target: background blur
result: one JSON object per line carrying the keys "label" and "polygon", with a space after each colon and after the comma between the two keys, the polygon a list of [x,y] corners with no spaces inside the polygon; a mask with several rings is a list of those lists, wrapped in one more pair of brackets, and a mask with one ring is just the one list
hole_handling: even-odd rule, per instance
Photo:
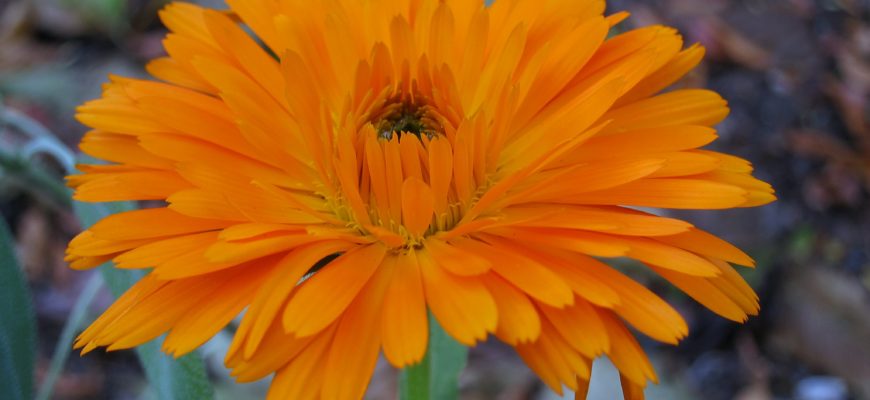
{"label": "background blur", "polygon": [[[761,400],[776,399],[825,400],[870,399],[870,102],[870,0],[609,0],[609,12],[628,10],[634,15],[619,29],[655,24],[677,26],[688,43],[700,42],[708,48],[706,62],[686,79],[683,85],[709,87],[721,93],[730,103],[733,113],[719,128],[721,139],[712,147],[753,161],[758,177],[775,185],[780,201],[762,208],[719,212],[678,213],[690,221],[737,244],[759,261],[756,270],[741,270],[762,297],[762,314],[741,327],[707,312],[659,280],[639,276],[676,306],[692,327],[689,338],[675,348],[645,342],[664,383],[647,391],[651,399]],[[161,41],[165,31],[156,19],[160,0],[0,0],[0,150],[8,156],[33,156],[30,165],[5,156],[0,164],[0,209],[17,242],[17,253],[32,293],[38,326],[36,376],[37,384],[45,374],[60,333],[91,273],[68,270],[63,260],[65,244],[80,228],[63,195],[34,182],[63,176],[59,163],[36,149],[22,150],[21,121],[40,123],[73,148],[86,129],[73,120],[75,105],[98,96],[107,75],[143,76],[143,63],[162,54]],[[60,399],[148,399],[147,385],[134,352],[95,352],[82,359],[74,353],[64,366],[53,397]],[[492,342],[473,349],[461,382],[462,399],[555,399],[509,349]],[[202,350],[221,399],[262,398],[268,384],[233,385],[221,365],[229,335],[214,339]],[[603,361],[595,366],[591,399],[613,399],[619,394],[617,373]],[[395,372],[381,365],[369,390],[370,399],[395,399]],[[111,303],[112,296],[103,289],[87,311],[86,323]],[[222,8],[221,1],[199,1]]]}

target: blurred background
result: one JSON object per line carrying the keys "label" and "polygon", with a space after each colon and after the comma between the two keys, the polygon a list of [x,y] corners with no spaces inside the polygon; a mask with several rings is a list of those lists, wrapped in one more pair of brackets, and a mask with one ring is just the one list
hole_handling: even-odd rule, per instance
{"label": "blurred background", "polygon": [[[740,270],[761,296],[762,314],[741,326],[716,317],[659,280],[642,274],[637,276],[676,306],[690,324],[691,334],[678,348],[644,342],[662,378],[662,384],[646,391],[650,399],[762,400],[783,399],[814,400],[870,399],[870,102],[870,0],[609,0],[609,12],[628,10],[633,16],[620,29],[656,24],[673,25],[683,33],[687,44],[700,41],[707,49],[707,59],[680,85],[712,88],[728,99],[733,113],[719,128],[720,139],[712,147],[753,161],[758,177],[775,185],[780,201],[762,208],[719,212],[682,212],[678,215],[742,247],[759,261],[756,270]],[[162,54],[161,41],[165,31],[155,17],[162,0],[0,0],[0,209],[15,238],[15,250],[32,296],[37,328],[35,374],[37,387],[46,375],[59,337],[81,293],[93,289],[96,299],[83,309],[86,323],[112,302],[111,293],[90,283],[91,273],[71,271],[62,260],[66,242],[81,229],[64,191],[51,183],[61,181],[65,160],[50,156],[58,143],[44,139],[29,148],[25,131],[44,128],[62,143],[73,148],[86,130],[73,119],[75,105],[97,96],[108,75],[144,76],[143,64]],[[83,358],[74,353],[60,368],[53,399],[153,399],[134,351],[95,352]],[[469,364],[460,379],[462,399],[556,399],[507,347],[491,342],[471,350]],[[202,349],[208,372],[220,399],[263,398],[268,383],[234,385],[221,364],[229,338],[222,334]],[[596,363],[590,399],[614,399],[619,394],[617,373],[605,362]],[[395,399],[396,372],[380,364],[367,396],[373,399]],[[223,8],[221,0],[197,2]]]}

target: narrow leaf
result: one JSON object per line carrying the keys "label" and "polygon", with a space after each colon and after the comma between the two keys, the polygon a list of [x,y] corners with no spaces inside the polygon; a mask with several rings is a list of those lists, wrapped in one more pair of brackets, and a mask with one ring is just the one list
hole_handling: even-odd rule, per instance
{"label": "narrow leaf", "polygon": [[0,217],[0,399],[23,400],[31,398],[33,390],[33,379],[36,331],[30,293],[18,262],[14,254],[14,243],[12,235],[5,221]]}

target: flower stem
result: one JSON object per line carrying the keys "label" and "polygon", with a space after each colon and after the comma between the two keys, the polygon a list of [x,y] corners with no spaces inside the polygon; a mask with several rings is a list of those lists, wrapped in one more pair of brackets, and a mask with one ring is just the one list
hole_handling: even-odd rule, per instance
{"label": "flower stem", "polygon": [[430,313],[429,318],[429,346],[426,355],[422,361],[418,364],[404,368],[401,372],[399,383],[400,400],[449,400],[458,398],[459,389],[458,384],[459,375],[466,365],[468,349],[449,336],[441,327],[436,319]]}

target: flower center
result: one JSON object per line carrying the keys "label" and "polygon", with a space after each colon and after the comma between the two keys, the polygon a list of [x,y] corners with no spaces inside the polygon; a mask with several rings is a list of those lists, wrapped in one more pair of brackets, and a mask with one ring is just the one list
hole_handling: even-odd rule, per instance
{"label": "flower center", "polygon": [[371,120],[380,138],[389,140],[396,136],[400,137],[404,134],[413,134],[421,139],[425,135],[428,139],[432,139],[444,130],[438,120],[437,114],[433,108],[423,102],[408,99],[395,98],[387,101],[387,105],[382,108]]}

